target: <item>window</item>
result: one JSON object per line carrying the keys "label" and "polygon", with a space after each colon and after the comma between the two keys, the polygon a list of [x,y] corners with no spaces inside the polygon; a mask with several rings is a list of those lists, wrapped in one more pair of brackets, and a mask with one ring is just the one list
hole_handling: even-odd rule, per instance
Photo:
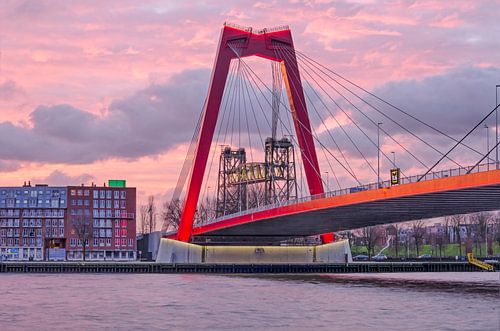
{"label": "window", "polygon": [[111,228],[112,226],[112,221],[109,219],[107,219],[106,222],[106,227]]}
{"label": "window", "polygon": [[104,228],[105,226],[105,219],[101,219],[100,222],[100,227]]}
{"label": "window", "polygon": [[107,199],[111,199],[112,195],[111,193],[112,191],[111,190],[107,190],[106,193],[106,197]]}
{"label": "window", "polygon": [[98,240],[99,239],[95,238],[93,240],[93,245],[94,247],[98,246]]}
{"label": "window", "polygon": [[128,239],[128,246],[131,247],[133,246],[133,239]]}
{"label": "window", "polygon": [[105,234],[105,229],[100,229],[99,237],[104,238],[106,233]]}
{"label": "window", "polygon": [[64,219],[59,219],[59,227],[64,227]]}
{"label": "window", "polygon": [[64,237],[64,228],[60,227],[62,228],[59,228],[59,235],[60,237]]}
{"label": "window", "polygon": [[112,230],[110,229],[106,229],[106,236],[107,238],[111,238],[112,236]]}
{"label": "window", "polygon": [[105,190],[100,190],[100,197],[101,199],[105,199]]}
{"label": "window", "polygon": [[93,197],[94,199],[98,199],[99,195],[98,190],[93,190]]}
{"label": "window", "polygon": [[105,208],[105,200],[100,200],[100,208]]}
{"label": "window", "polygon": [[98,238],[99,236],[99,229],[95,229],[94,228],[93,233],[94,238]]}
{"label": "window", "polygon": [[106,208],[111,208],[111,200],[106,200]]}
{"label": "window", "polygon": [[120,239],[119,238],[115,238],[115,242],[114,240],[115,244],[113,244],[117,247],[120,246]]}
{"label": "window", "polygon": [[60,209],[62,210],[59,210],[58,216],[60,217],[64,217],[64,210]]}
{"label": "window", "polygon": [[98,200],[93,200],[93,208],[98,208],[99,207],[99,203]]}
{"label": "window", "polygon": [[121,199],[125,199],[126,197],[126,191],[122,191],[120,192],[121,198]]}
{"label": "window", "polygon": [[126,246],[126,239],[122,239],[121,241],[121,245],[124,246]]}
{"label": "window", "polygon": [[115,230],[115,238],[119,237],[120,235],[120,230],[121,229],[117,228]]}
{"label": "window", "polygon": [[123,228],[121,232],[122,236],[122,237],[126,237],[127,235],[127,229],[125,228]]}
{"label": "window", "polygon": [[82,200],[84,201],[84,205],[87,206],[89,206],[89,200]]}
{"label": "window", "polygon": [[110,210],[106,210],[106,217],[111,218],[112,216],[112,211]]}
{"label": "window", "polygon": [[79,199],[77,201],[78,206],[82,206],[83,204],[83,200]]}
{"label": "window", "polygon": [[76,204],[76,199],[71,199],[71,204],[72,206],[76,206],[77,202]]}
{"label": "window", "polygon": [[71,196],[75,196],[76,192],[76,190],[72,189],[71,191],[70,189],[70,194]]}
{"label": "window", "polygon": [[121,208],[124,209],[126,208],[126,200],[121,200],[120,203]]}
{"label": "window", "polygon": [[122,227],[126,228],[127,226],[127,222],[124,218],[122,221]]}
{"label": "window", "polygon": [[84,196],[89,196],[89,190],[87,189],[85,190],[84,191]]}
{"label": "window", "polygon": [[94,219],[95,217],[99,217],[99,210],[95,209],[93,211],[93,215]]}
{"label": "window", "polygon": [[107,247],[111,246],[111,240],[112,239],[108,238],[106,240],[106,246],[109,246]]}
{"label": "window", "polygon": [[[114,200],[114,208],[117,209],[119,208],[119,200]],[[118,192],[117,190],[116,192]]]}
{"label": "window", "polygon": [[57,219],[53,219],[52,221],[52,225],[53,227],[57,227],[58,220]]}
{"label": "window", "polygon": [[83,191],[81,190],[77,190],[77,194],[78,196],[82,196],[83,195]]}
{"label": "window", "polygon": [[[115,217],[119,218],[121,214],[120,215],[120,210],[115,210]],[[119,201],[114,201],[117,202]]]}
{"label": "window", "polygon": [[99,246],[103,247],[104,246],[105,240],[101,238],[100,240],[99,238]]}
{"label": "window", "polygon": [[115,190],[114,193],[114,199],[119,199],[119,191]]}
{"label": "window", "polygon": [[94,219],[94,227],[99,227],[99,219]]}
{"label": "window", "polygon": [[119,227],[120,225],[120,220],[116,219],[115,222],[115,227]]}

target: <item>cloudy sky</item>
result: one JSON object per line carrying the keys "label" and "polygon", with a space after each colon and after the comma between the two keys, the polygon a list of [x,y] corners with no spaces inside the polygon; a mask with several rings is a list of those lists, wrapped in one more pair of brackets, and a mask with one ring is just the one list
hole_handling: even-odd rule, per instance
{"label": "cloudy sky", "polygon": [[[500,27],[498,23],[499,1],[377,1],[363,0],[327,1],[174,1],[90,0],[84,1],[2,0],[0,6],[0,185],[18,185],[28,180],[53,184],[102,183],[111,178],[122,178],[138,188],[140,203],[149,193],[165,199],[174,186],[208,88],[208,83],[222,24],[227,21],[258,28],[286,25],[291,27],[296,48],[328,67],[355,81],[450,134],[458,136],[494,107],[496,84],[500,84]],[[391,141],[386,139],[384,148],[391,151]]]}

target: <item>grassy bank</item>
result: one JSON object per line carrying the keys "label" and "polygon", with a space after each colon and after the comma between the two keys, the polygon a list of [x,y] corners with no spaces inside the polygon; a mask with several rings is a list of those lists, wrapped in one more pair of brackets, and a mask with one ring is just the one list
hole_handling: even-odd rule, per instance
{"label": "grassy bank", "polygon": [[[449,244],[447,245],[443,245],[442,250],[442,257],[453,257],[459,255],[459,244]],[[440,257],[439,248],[431,245],[422,245],[419,249],[419,255],[425,254],[429,254],[435,257]],[[396,255],[396,251],[394,247],[390,247],[382,252],[389,257],[406,257],[406,250],[404,246],[400,246],[398,249],[398,255]],[[353,246],[351,248],[353,256],[360,254],[367,254],[367,248],[364,246]],[[486,252],[486,246],[484,243],[481,248],[481,254],[479,254],[479,248],[476,249],[475,244],[473,247],[473,252],[475,256],[484,256]],[[493,248],[494,256],[500,255],[500,246],[498,243],[494,243]],[[415,257],[417,256],[415,248],[411,247],[409,251],[409,257]],[[465,250],[465,245],[463,244],[461,248],[461,255],[464,256],[466,255]],[[375,247],[375,254],[377,254],[383,247]]]}

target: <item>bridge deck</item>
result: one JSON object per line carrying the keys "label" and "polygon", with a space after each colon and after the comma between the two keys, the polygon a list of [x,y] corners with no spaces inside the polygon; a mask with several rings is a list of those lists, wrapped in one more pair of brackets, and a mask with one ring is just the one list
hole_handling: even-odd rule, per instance
{"label": "bridge deck", "polygon": [[225,219],[193,229],[193,235],[200,237],[232,237],[241,238],[248,237],[255,241],[260,236],[264,238],[286,238],[319,234],[328,232],[345,230],[368,226],[451,215],[493,210],[500,210],[500,169],[483,172],[424,181],[336,196],[316,199],[299,203],[257,211]]}

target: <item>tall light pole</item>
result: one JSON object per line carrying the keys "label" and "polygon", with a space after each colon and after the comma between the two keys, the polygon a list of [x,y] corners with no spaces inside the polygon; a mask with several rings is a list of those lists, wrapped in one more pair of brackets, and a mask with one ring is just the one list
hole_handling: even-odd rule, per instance
{"label": "tall light pole", "polygon": [[327,191],[330,191],[329,184],[329,172],[327,171],[325,171],[326,177],[326,185]]}
{"label": "tall light pole", "polygon": [[380,185],[380,125],[383,123],[379,122],[377,124],[377,186],[379,189]]}
{"label": "tall light pole", "polygon": [[393,155],[393,164],[394,168],[398,167],[396,165],[396,155],[394,151],[390,153],[394,154]]}
{"label": "tall light pole", "polygon": [[486,124],[484,124],[484,127],[486,131],[486,139],[487,143],[486,147],[486,155],[485,153],[487,164],[487,170],[489,171],[489,138],[489,126]]}
{"label": "tall light pole", "polygon": [[[499,153],[498,146],[499,140],[498,121],[498,107],[495,112],[495,133],[496,137],[495,141],[496,145],[496,168],[498,171],[499,167]],[[496,89],[495,93],[496,97],[495,107],[497,107],[499,103],[498,102],[498,90],[500,87],[500,85],[496,85]]]}

